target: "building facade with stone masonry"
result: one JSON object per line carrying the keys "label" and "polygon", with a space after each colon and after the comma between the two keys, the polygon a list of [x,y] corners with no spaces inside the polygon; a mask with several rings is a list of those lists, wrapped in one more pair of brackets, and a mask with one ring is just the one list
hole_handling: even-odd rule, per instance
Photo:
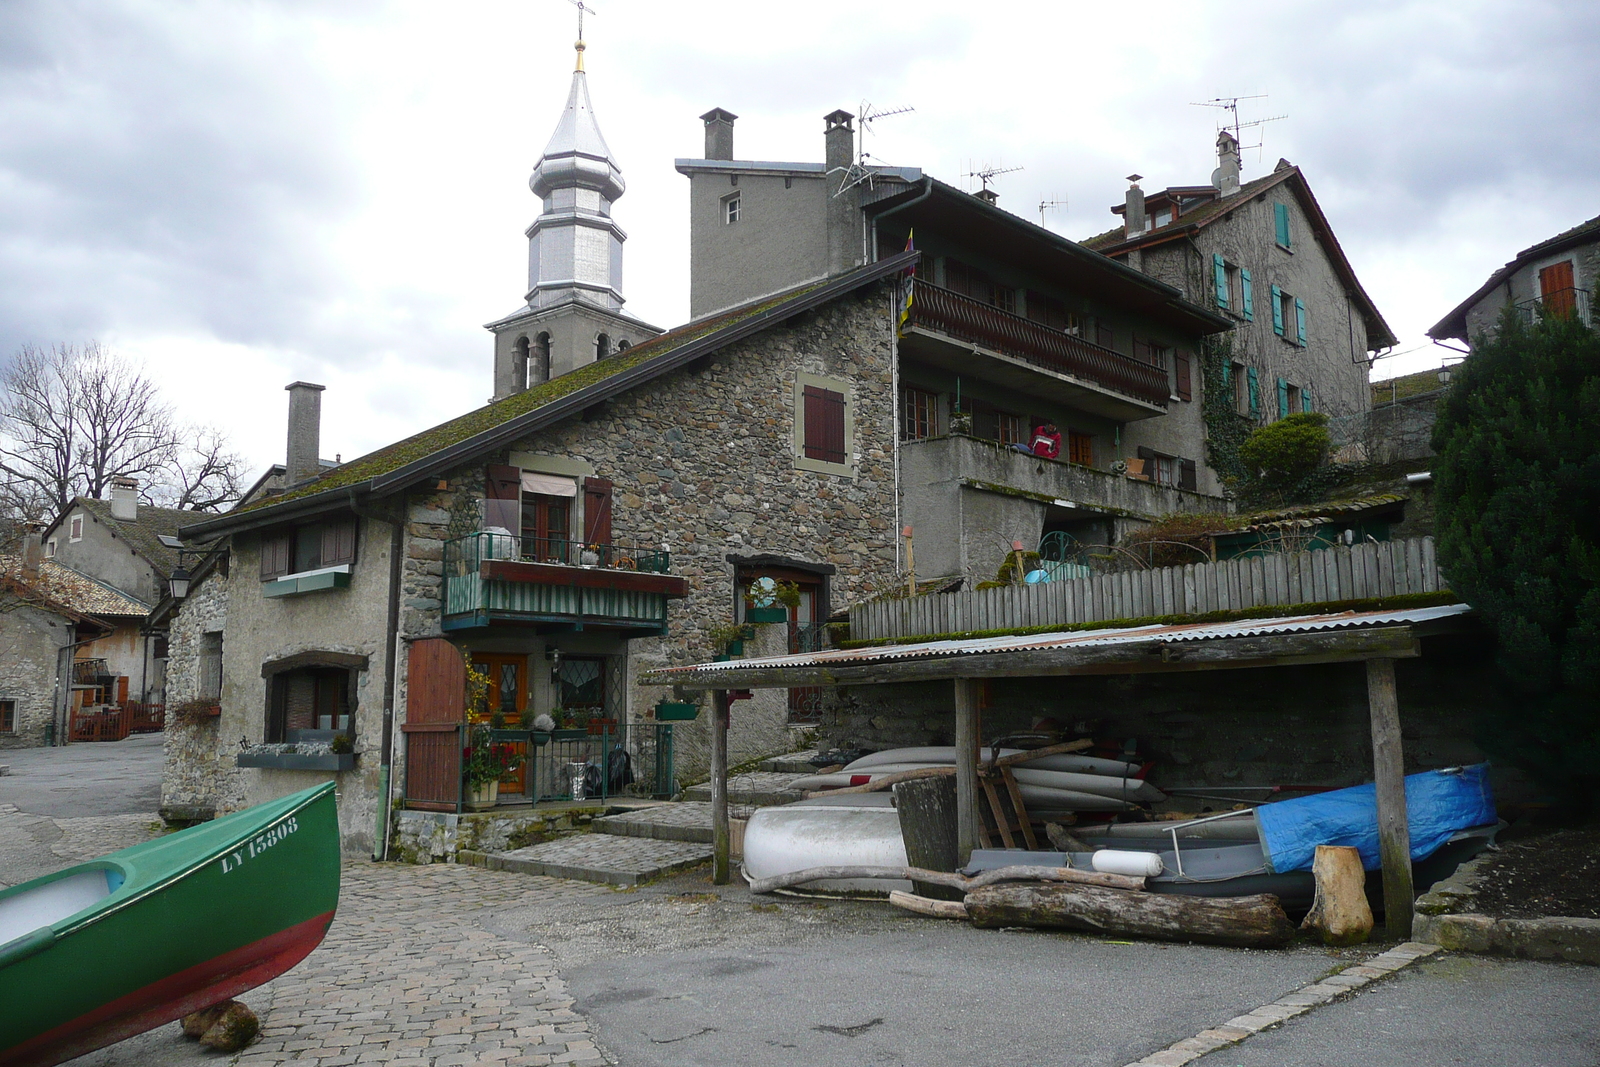
{"label": "building facade with stone masonry", "polygon": [[1526,322],[1545,314],[1576,315],[1593,327],[1593,295],[1600,280],[1600,215],[1519,252],[1516,257],[1491,275],[1482,286],[1430,329],[1428,335],[1440,342],[1455,340],[1470,345],[1476,338],[1493,332],[1506,308],[1513,308]]}
{"label": "building facade with stone masonry", "polygon": [[1370,355],[1393,346],[1397,339],[1362,286],[1301,170],[1281,159],[1271,174],[1243,183],[1237,139],[1225,129],[1217,138],[1218,166],[1209,185],[1174,187],[1146,194],[1134,174],[1124,203],[1110,209],[1124,219],[1122,226],[1083,241],[1085,246],[1176,287],[1231,321],[1230,355],[1223,369],[1237,411],[1260,425],[1302,410],[1324,412],[1333,419],[1362,419],[1370,405],[1368,386]]}
{"label": "building facade with stone masonry", "polygon": [[[417,793],[406,779],[407,750],[428,740],[405,728],[414,693],[430,688],[414,648],[443,639],[491,676],[495,699],[510,714],[580,708],[633,724],[648,720],[662,692],[633,684],[640,667],[693,661],[716,652],[709,629],[734,621],[754,577],[793,575],[805,592],[797,623],[889,587],[896,573],[893,369],[898,278],[915,256],[905,256],[673,331],[317,476],[293,457],[316,455],[315,442],[291,442],[287,492],[183,530],[194,541],[228,540],[228,566],[203,575],[173,621],[172,691],[189,696],[207,652],[220,653],[218,721],[183,728],[170,747],[164,807],[223,811],[297,789],[328,774],[259,748],[344,734],[354,745],[341,784],[341,825],[347,851],[374,850],[389,800]],[[742,704],[729,740],[734,761],[783,748],[787,706],[754,716]],[[705,761],[707,716],[676,728],[679,769],[691,773]],[[525,787],[537,794],[550,785],[527,776]],[[255,766],[238,766],[242,743]]]}
{"label": "building facade with stone masonry", "polygon": [[[1194,355],[1205,338],[1231,328],[1233,320],[1160,279],[1087,249],[997,207],[992,191],[967,194],[908,167],[867,166],[858,155],[852,116],[840,110],[825,117],[823,163],[735,160],[733,149],[734,114],[716,108],[704,116],[705,158],[675,161],[690,183],[692,309],[698,314],[899,253],[912,244],[921,254],[902,330],[897,392],[904,515],[913,529],[918,575],[990,578],[1015,540],[1031,548],[1056,531],[1088,544],[1109,544],[1131,527],[1173,512],[1225,510],[1219,480],[1206,461],[1202,391]],[[1047,421],[1061,432],[1060,459],[1048,460],[1016,452]]]}

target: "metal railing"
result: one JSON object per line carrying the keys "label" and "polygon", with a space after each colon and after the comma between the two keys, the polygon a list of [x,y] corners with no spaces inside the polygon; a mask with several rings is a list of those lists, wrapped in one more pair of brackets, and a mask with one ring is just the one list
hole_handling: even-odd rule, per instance
{"label": "metal railing", "polygon": [[101,658],[74,660],[72,666],[72,680],[74,685],[95,685],[100,684],[100,679],[109,676],[106,659]]}
{"label": "metal railing", "polygon": [[[629,724],[610,724],[579,730],[553,732],[550,741],[540,746],[529,746],[528,796],[538,801],[567,801],[575,799],[572,780],[579,775],[585,778],[584,799],[605,800],[624,793],[631,796],[670,797],[676,793],[673,723],[642,722]],[[528,741],[527,731],[495,731],[495,740]],[[627,774],[623,772],[617,752],[627,753]]]}
{"label": "metal railing", "polygon": [[1575,316],[1586,326],[1593,326],[1591,298],[1589,290],[1578,288],[1567,288],[1545,293],[1540,297],[1516,303],[1514,307],[1525,324],[1531,325],[1545,317]]}
{"label": "metal railing", "polygon": [[447,541],[445,545],[446,575],[466,573],[484,560],[507,560],[565,566],[591,567],[667,574],[670,566],[670,552],[665,548],[650,548],[637,544],[601,544],[572,539],[525,536],[506,532],[480,531],[463,537]]}
{"label": "metal railing", "polygon": [[918,279],[915,284],[911,323],[1024,360],[1044,369],[1087,379],[1119,392],[1164,406],[1171,395],[1167,368],[1134,358]]}

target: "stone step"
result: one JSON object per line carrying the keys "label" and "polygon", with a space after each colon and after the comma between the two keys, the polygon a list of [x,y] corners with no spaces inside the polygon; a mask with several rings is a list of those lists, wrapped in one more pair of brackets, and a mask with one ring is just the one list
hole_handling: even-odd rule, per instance
{"label": "stone step", "polygon": [[626,837],[709,844],[713,840],[710,802],[690,802],[654,805],[647,808],[610,815],[594,820],[592,830],[597,833]]}
{"label": "stone step", "polygon": [[815,748],[807,750],[776,756],[762,761],[758,766],[759,771],[794,774],[814,774],[816,769],[810,760],[818,754]]}
{"label": "stone step", "polygon": [[489,854],[460,852],[461,861],[494,869],[632,887],[640,882],[696,866],[711,860],[712,848],[707,844],[595,833],[581,833],[516,850]]}
{"label": "stone step", "polygon": [[[756,771],[740,773],[732,776],[729,782],[729,803],[734,806],[757,807],[785,804],[804,799],[804,792],[790,788],[791,783],[813,772],[809,767],[806,774],[783,772]],[[711,801],[711,788],[708,782],[688,788],[683,795],[685,801]]]}

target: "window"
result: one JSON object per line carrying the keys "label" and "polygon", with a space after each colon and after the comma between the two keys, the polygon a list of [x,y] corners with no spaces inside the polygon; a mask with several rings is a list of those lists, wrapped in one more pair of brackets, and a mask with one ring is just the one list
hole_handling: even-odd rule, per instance
{"label": "window", "polygon": [[1192,401],[1192,390],[1191,361],[1188,352],[1175,351],[1173,355],[1174,377],[1174,386],[1175,394],[1180,401]]}
{"label": "window", "polygon": [[1016,290],[1007,286],[993,285],[991,289],[990,302],[1001,310],[1015,314],[1017,310]]}
{"label": "window", "polygon": [[57,539],[53,538],[45,544],[45,554],[46,558],[55,558],[57,550]]}
{"label": "window", "polygon": [[724,223],[730,225],[739,222],[741,207],[741,197],[736,194],[726,197],[723,202],[724,208]]}
{"label": "window", "polygon": [[1142,446],[1137,449],[1138,458],[1143,461],[1144,477],[1148,480],[1160,485],[1193,491],[1197,489],[1197,466],[1194,460],[1163,454]]}
{"label": "window", "polygon": [[1026,417],[999,412],[996,417],[996,440],[1003,446],[1029,443],[1029,432]]}
{"label": "window", "polygon": [[299,739],[302,731],[334,732],[352,736],[351,691],[354,672],[336,667],[311,667],[282,671],[272,676],[266,735],[267,743],[283,743]]}
{"label": "window", "polygon": [[568,551],[571,534],[571,497],[524,492],[522,496],[522,557],[531,561],[559,563],[567,562]]}
{"label": "window", "polygon": [[541,332],[535,340],[531,354],[533,365],[530,369],[530,384],[536,384],[549,380],[551,371],[551,335],[547,332]]}
{"label": "window", "polygon": [[1288,204],[1283,203],[1274,203],[1275,232],[1276,244],[1286,250],[1292,250],[1291,229]]}
{"label": "window", "polygon": [[631,346],[631,342],[625,339],[624,339],[617,342],[616,350],[619,354],[628,350]]}
{"label": "window", "polygon": [[1213,253],[1214,295],[1216,305],[1220,308],[1233,310],[1247,321],[1254,321],[1253,292],[1252,276],[1248,270],[1226,261],[1222,255]]}
{"label": "window", "polygon": [[987,274],[953,257],[946,257],[944,262],[945,278],[945,287],[955,292],[986,303],[991,302],[993,294],[993,283]]}
{"label": "window", "polygon": [[1251,367],[1246,370],[1247,394],[1247,414],[1252,418],[1258,418],[1261,411],[1259,380],[1256,368]]}
{"label": "window", "polygon": [[223,634],[219,631],[201,634],[198,661],[198,687],[197,698],[202,700],[219,701],[221,696],[223,652]]}
{"label": "window", "polygon": [[1093,439],[1091,435],[1075,431],[1069,430],[1067,435],[1068,441],[1068,462],[1085,466],[1093,466]]}
{"label": "window", "polygon": [[1079,315],[1075,312],[1069,311],[1062,300],[1031,290],[1026,293],[1026,312],[1029,319],[1047,327],[1075,336],[1081,335],[1082,322]]}
{"label": "window", "polygon": [[611,353],[611,344],[608,335],[602,332],[596,336],[594,345],[596,361],[605,360]]}
{"label": "window", "polygon": [[15,701],[10,699],[0,700],[0,733],[16,733],[16,720]]}
{"label": "window", "polygon": [[305,525],[264,535],[261,544],[261,579],[268,582],[288,575],[356,562],[356,520],[352,518]]}
{"label": "window", "polygon": [[1302,412],[1302,393],[1299,387],[1289,383],[1286,392],[1286,414]]}
{"label": "window", "polygon": [[1291,343],[1304,347],[1307,342],[1307,313],[1304,303],[1281,289],[1276,284],[1271,287],[1274,332]]}
{"label": "window", "polygon": [[1153,227],[1161,227],[1170,224],[1173,217],[1171,208],[1163,208],[1155,213],[1153,217]]}
{"label": "window", "polygon": [[854,415],[849,383],[843,380],[798,371],[795,378],[794,411],[794,462],[797,469],[852,477],[851,457],[854,437]]}
{"label": "window", "polygon": [[82,540],[83,534],[83,516],[80,514],[74,514],[69,521],[69,542],[78,542]]}

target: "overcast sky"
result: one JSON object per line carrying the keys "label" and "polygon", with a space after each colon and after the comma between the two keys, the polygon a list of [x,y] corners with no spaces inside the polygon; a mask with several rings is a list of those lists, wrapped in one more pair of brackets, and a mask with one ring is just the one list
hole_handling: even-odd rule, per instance
{"label": "overcast sky", "polygon": [[[323,454],[348,458],[482,403],[491,388],[491,338],[480,326],[517,309],[526,286],[526,227],[538,211],[526,177],[555,124],[570,79],[576,10],[565,0],[0,0],[0,359],[22,344],[97,339],[144,362],[187,416],[224,425],[256,469],[282,458],[288,381],[324,382]],[[866,148],[878,158],[971,187],[963,173],[989,166],[1023,167],[996,180],[1001,205],[1037,221],[1040,201],[1065,201],[1044,216],[1050,228],[1076,239],[1108,229],[1130,173],[1145,174],[1145,189],[1210,181],[1218,112],[1191,103],[1231,95],[1269,94],[1242,104],[1245,119],[1286,115],[1262,128],[1264,148],[1245,153],[1245,180],[1268,172],[1280,156],[1302,166],[1358,274],[1409,353],[1378,364],[1377,377],[1439,365],[1423,332],[1519,250],[1600,212],[1600,3],[1356,0],[1199,3],[952,2],[737,5],[696,0],[599,0],[586,28],[588,77],[597,117],[629,185],[614,214],[627,233],[625,284],[630,312],[666,328],[687,318],[687,184],[672,159],[703,154],[699,114],[717,105],[738,113],[737,157],[821,161],[822,115],[837,108],[915,106],[915,112],[878,121]]]}

